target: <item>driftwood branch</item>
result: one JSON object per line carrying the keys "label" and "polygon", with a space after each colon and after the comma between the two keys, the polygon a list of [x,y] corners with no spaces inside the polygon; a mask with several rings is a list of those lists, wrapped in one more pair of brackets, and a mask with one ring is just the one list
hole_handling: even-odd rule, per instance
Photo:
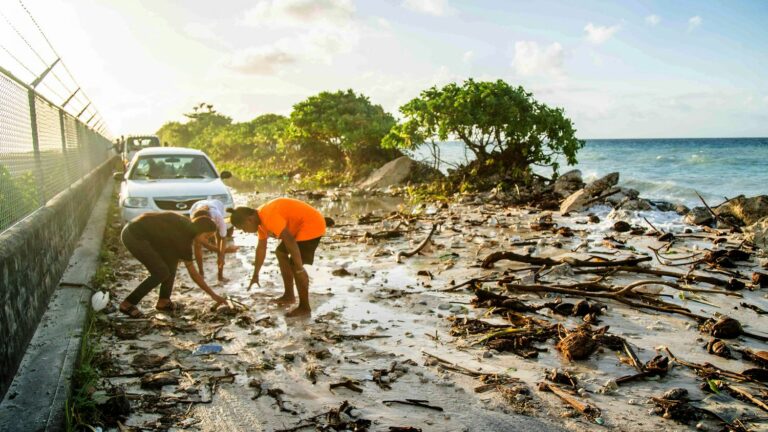
{"label": "driftwood branch", "polygon": [[562,260],[556,260],[551,258],[535,257],[528,255],[523,255],[508,251],[506,252],[496,252],[492,253],[485,258],[480,266],[487,269],[492,267],[494,263],[503,260],[508,260],[536,265],[553,266],[564,264],[568,264],[573,267],[605,267],[628,266],[634,266],[640,263],[652,260],[651,256],[630,258],[622,260],[606,261],[599,261],[579,260],[571,258],[566,258]]}
{"label": "driftwood branch", "polygon": [[[583,291],[578,289],[564,288],[555,286],[539,285],[506,284],[505,287],[509,290],[540,293],[545,292],[550,292],[570,295],[584,297],[609,298],[620,302],[632,307],[648,309],[664,312],[681,314],[701,322],[705,321],[709,318],[690,312],[688,309],[666,303],[662,306],[660,306],[632,301],[625,297],[629,295],[638,295],[633,290],[641,285],[650,283],[650,281],[638,281],[643,283],[633,283],[617,291],[608,292]],[[658,283],[657,280],[652,283]]]}
{"label": "driftwood branch", "polygon": [[438,226],[438,224],[434,223],[427,237],[414,249],[410,251],[401,251],[397,253],[396,260],[397,263],[402,263],[401,259],[404,257],[408,258],[419,253],[430,241]]}
{"label": "driftwood branch", "polygon": [[550,391],[570,406],[578,411],[583,415],[593,420],[600,416],[601,413],[599,408],[580,401],[557,386],[543,382],[539,384],[539,389],[543,391]]}
{"label": "driftwood branch", "polygon": [[694,191],[701,201],[707,210],[711,213],[715,220],[722,222],[727,225],[731,227],[734,231],[738,232],[742,232],[740,227],[726,220],[720,216],[716,213],[714,211],[706,202],[702,196],[696,191]]}
{"label": "driftwood branch", "polygon": [[573,272],[576,274],[608,274],[616,272],[625,272],[655,275],[658,276],[666,276],[675,277],[681,280],[707,283],[718,286],[724,286],[728,284],[728,281],[719,278],[689,273],[680,273],[672,271],[646,268],[642,267],[628,266],[618,266],[614,268],[598,268],[586,270],[577,270]]}

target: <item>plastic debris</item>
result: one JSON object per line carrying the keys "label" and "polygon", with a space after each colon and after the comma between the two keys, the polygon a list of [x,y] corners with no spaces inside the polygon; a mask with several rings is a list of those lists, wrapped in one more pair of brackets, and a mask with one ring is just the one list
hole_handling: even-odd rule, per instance
{"label": "plastic debris", "polygon": [[193,355],[199,355],[214,354],[218,353],[222,351],[222,346],[217,344],[204,344],[206,345],[201,345],[197,347],[193,353]]}
{"label": "plastic debris", "polygon": [[94,312],[98,312],[104,309],[108,305],[110,296],[108,292],[104,291],[100,291],[93,294],[91,300],[91,304]]}

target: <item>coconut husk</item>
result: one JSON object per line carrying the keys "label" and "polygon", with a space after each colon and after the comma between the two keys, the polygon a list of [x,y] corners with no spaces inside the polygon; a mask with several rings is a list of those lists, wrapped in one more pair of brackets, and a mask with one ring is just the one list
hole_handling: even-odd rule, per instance
{"label": "coconut husk", "polygon": [[742,358],[757,364],[764,368],[768,368],[768,351],[759,351],[755,352],[748,349],[737,350],[742,354]]}
{"label": "coconut husk", "polygon": [[742,371],[742,374],[749,377],[754,380],[762,382],[768,382],[768,369],[758,368],[753,368]]}
{"label": "coconut husk", "polygon": [[742,335],[742,327],[739,321],[729,317],[723,316],[710,326],[710,333],[713,337],[725,339],[732,339]]}
{"label": "coconut husk", "polygon": [[734,358],[732,354],[730,349],[725,342],[717,338],[713,338],[707,343],[706,348],[708,353],[722,357],[730,359]]}
{"label": "coconut husk", "polygon": [[562,353],[566,360],[570,361],[577,360],[582,360],[587,358],[596,350],[598,343],[592,337],[592,333],[585,329],[581,328],[572,332],[558,342],[555,348]]}
{"label": "coconut husk", "polygon": [[137,369],[153,369],[157,368],[161,366],[167,361],[168,357],[157,354],[151,353],[140,353],[135,355],[131,363],[131,366]]}
{"label": "coconut husk", "polygon": [[141,382],[141,388],[146,389],[159,389],[166,385],[175,385],[179,383],[179,378],[167,372],[162,372],[155,374],[149,374],[142,377]]}
{"label": "coconut husk", "polygon": [[763,273],[759,272],[754,272],[752,275],[752,283],[760,288],[764,288],[768,287],[768,274]]}
{"label": "coconut husk", "polygon": [[568,372],[564,372],[556,369],[551,369],[546,372],[545,377],[546,379],[555,383],[560,384],[566,385],[574,387],[576,386],[578,382],[576,378],[572,374]]}
{"label": "coconut husk", "polygon": [[738,291],[742,290],[746,288],[746,284],[742,281],[734,278],[731,278],[726,284],[724,288],[727,290],[732,291]]}

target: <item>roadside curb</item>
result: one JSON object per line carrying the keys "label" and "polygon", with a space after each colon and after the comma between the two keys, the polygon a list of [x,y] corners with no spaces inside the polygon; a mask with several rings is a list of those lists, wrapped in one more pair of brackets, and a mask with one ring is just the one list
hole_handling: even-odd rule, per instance
{"label": "roadside curb", "polygon": [[59,431],[65,429],[65,404],[71,394],[71,380],[80,349],[92,292],[88,285],[99,264],[99,254],[107,219],[107,214],[114,184],[110,178],[104,186],[65,271],[32,338],[19,368],[0,406],[0,430]]}

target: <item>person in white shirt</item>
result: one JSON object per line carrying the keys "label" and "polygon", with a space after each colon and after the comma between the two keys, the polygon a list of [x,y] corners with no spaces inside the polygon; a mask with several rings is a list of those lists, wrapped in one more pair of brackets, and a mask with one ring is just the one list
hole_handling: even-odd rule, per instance
{"label": "person in white shirt", "polygon": [[237,251],[237,247],[233,246],[227,246],[226,240],[228,228],[224,216],[226,214],[224,205],[221,201],[213,199],[197,201],[190,209],[190,217],[193,219],[200,216],[208,216],[215,222],[217,229],[215,233],[204,240],[196,240],[194,247],[195,259],[198,266],[199,273],[204,276],[202,253],[202,248],[204,247],[217,253],[218,281],[226,281],[223,274],[224,262],[225,253]]}

